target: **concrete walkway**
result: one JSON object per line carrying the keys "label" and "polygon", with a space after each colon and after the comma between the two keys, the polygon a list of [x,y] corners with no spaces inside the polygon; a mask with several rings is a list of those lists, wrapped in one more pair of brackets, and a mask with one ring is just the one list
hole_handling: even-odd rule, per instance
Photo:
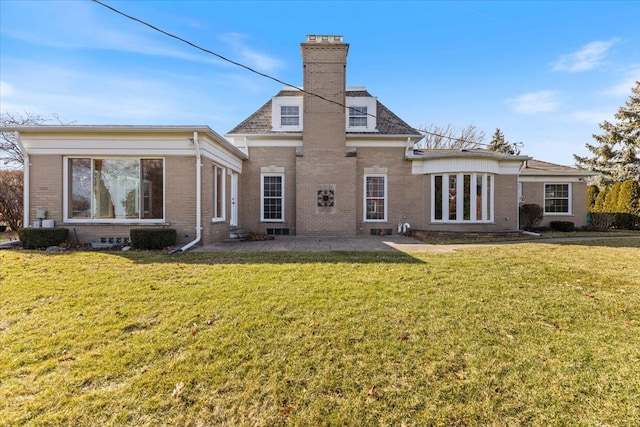
{"label": "concrete walkway", "polygon": [[579,242],[612,239],[640,239],[640,236],[626,237],[582,237],[526,240],[471,244],[434,245],[426,243],[401,235],[391,235],[389,236],[326,237],[277,236],[272,240],[252,242],[253,241],[231,240],[216,243],[192,249],[193,252],[257,252],[266,251],[270,252],[287,251],[398,251],[410,253],[414,252],[449,253],[459,249],[488,246],[494,246],[508,244],[531,243],[562,243]]}

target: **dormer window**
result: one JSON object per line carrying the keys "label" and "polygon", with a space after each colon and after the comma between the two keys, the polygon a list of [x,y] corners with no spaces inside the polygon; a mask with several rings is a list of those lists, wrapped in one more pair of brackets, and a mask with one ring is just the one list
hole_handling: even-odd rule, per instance
{"label": "dormer window", "polygon": [[299,106],[281,106],[280,122],[282,127],[289,126],[299,126],[300,123],[299,118]]}
{"label": "dormer window", "polygon": [[368,115],[366,106],[359,106],[355,107],[349,107],[349,127],[367,127],[367,119]]}
{"label": "dormer window", "polygon": [[369,96],[346,96],[346,132],[356,132],[360,133],[367,132],[378,132],[376,115],[377,111],[377,98]]}
{"label": "dormer window", "polygon": [[298,132],[302,131],[303,125],[303,96],[279,96],[272,98],[272,130],[282,132]]}

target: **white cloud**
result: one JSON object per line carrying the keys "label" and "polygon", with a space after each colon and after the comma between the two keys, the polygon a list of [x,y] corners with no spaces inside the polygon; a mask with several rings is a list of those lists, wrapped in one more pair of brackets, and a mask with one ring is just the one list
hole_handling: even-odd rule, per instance
{"label": "white cloud", "polygon": [[247,39],[247,35],[239,33],[227,33],[220,36],[220,39],[229,45],[240,58],[236,62],[243,62],[249,66],[264,72],[272,71],[278,68],[282,65],[281,61],[278,59],[259,52],[247,46],[244,40]]}
{"label": "white cloud", "polygon": [[613,86],[601,92],[606,95],[619,96],[631,96],[631,90],[635,85],[637,81],[640,81],[640,64],[633,64],[624,75],[626,76]]}
{"label": "white cloud", "polygon": [[551,112],[556,110],[559,105],[559,100],[557,99],[560,92],[548,90],[543,91],[533,92],[523,94],[507,101],[512,107],[515,112],[523,114],[534,114],[544,112]]}
{"label": "white cloud", "polygon": [[14,96],[16,92],[14,87],[10,84],[9,83],[4,81],[0,81],[0,96],[1,98],[10,97]]}
{"label": "white cloud", "polygon": [[552,71],[566,71],[572,73],[588,71],[593,69],[601,65],[612,46],[618,42],[618,39],[613,39],[609,41],[596,41],[589,43],[579,50],[569,54],[561,55],[553,64]]}
{"label": "white cloud", "polygon": [[610,111],[582,110],[578,110],[562,116],[565,121],[573,122],[577,122],[589,124],[599,124],[606,120],[612,120],[613,115]]}

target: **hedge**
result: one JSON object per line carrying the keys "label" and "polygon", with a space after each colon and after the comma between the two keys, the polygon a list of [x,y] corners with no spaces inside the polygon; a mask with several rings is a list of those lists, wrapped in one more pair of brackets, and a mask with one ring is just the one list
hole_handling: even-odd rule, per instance
{"label": "hedge", "polygon": [[18,230],[18,236],[23,247],[27,249],[36,249],[59,245],[66,241],[68,236],[69,230],[66,228],[22,228]]}
{"label": "hedge", "polygon": [[169,228],[164,228],[160,229],[130,229],[130,240],[133,248],[144,250],[160,250],[175,245],[177,238],[177,233],[175,229]]}

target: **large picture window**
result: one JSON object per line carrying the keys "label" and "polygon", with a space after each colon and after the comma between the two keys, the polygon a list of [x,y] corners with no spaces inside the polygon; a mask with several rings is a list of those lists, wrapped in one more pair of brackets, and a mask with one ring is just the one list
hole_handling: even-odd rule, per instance
{"label": "large picture window", "polygon": [[451,173],[453,174],[432,175],[431,181],[432,189],[431,205],[432,209],[431,221],[436,222],[473,223],[493,222],[493,197],[492,182],[493,178],[492,174],[470,173]]}
{"label": "large picture window", "polygon": [[563,184],[545,184],[545,189],[544,210],[546,214],[571,214],[570,205],[570,183],[565,183]]}
{"label": "large picture window", "polygon": [[164,167],[162,159],[139,159],[123,158],[119,159],[95,158],[69,158],[68,163],[68,219],[99,220],[159,220],[164,218]]}
{"label": "large picture window", "polygon": [[261,220],[267,222],[284,222],[284,174],[263,174],[261,177]]}
{"label": "large picture window", "polygon": [[364,220],[368,222],[387,222],[387,187],[386,183],[387,179],[386,175],[365,175],[364,180],[364,201],[365,213]]}

